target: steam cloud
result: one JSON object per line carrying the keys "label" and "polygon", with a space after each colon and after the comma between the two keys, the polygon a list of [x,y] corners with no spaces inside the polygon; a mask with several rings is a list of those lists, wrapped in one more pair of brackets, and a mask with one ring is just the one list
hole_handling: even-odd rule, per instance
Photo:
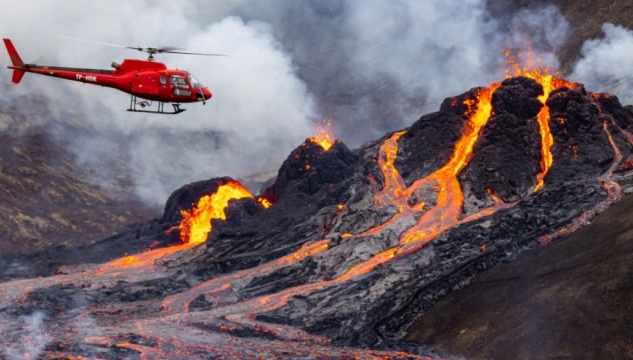
{"label": "steam cloud", "polygon": [[[567,39],[569,28],[569,24],[563,16],[559,9],[552,5],[534,9],[521,9],[515,14],[510,22],[507,38],[507,49],[515,53],[523,52],[523,62],[532,61],[542,67],[548,67],[554,70],[558,69],[559,65],[559,61],[554,54],[562,47]],[[525,53],[529,51],[531,55]]]}
{"label": "steam cloud", "polygon": [[43,323],[46,316],[41,312],[36,312],[28,316],[21,317],[23,325],[22,327],[20,340],[11,346],[7,346],[3,351],[4,355],[11,359],[34,359],[38,358],[41,352],[52,339],[46,332]]}
{"label": "steam cloud", "polygon": [[[96,177],[102,185],[117,188],[110,181],[130,177],[136,193],[149,203],[161,206],[169,193],[185,183],[223,175],[238,177],[275,171],[290,151],[313,132],[313,124],[324,117],[333,120],[336,135],[353,148],[388,131],[404,128],[428,111],[435,111],[444,98],[477,86],[484,86],[503,77],[505,48],[519,48],[528,39],[538,55],[562,45],[569,27],[556,7],[520,11],[506,26],[487,15],[484,0],[348,0],[316,0],[294,1],[264,0],[227,0],[210,3],[198,0],[173,2],[141,0],[92,4],[78,1],[48,1],[37,7],[14,4],[0,15],[0,33],[13,39],[24,60],[45,63],[68,66],[108,68],[110,61],[143,56],[118,49],[45,37],[42,32],[134,46],[173,45],[198,51],[230,54],[231,58],[206,58],[166,55],[158,58],[169,66],[189,70],[215,94],[206,107],[198,105],[183,106],[189,111],[177,116],[145,116],[122,111],[130,99],[124,93],[52,79],[27,75],[21,84],[2,94],[0,100],[14,99],[30,92],[46,94],[50,99],[50,124],[63,124],[51,131],[75,151],[80,162],[102,170]],[[72,116],[86,117],[90,124],[84,127],[66,124]],[[8,64],[8,57],[0,55],[0,65]],[[547,60],[552,67],[558,66],[555,58]]]}
{"label": "steam cloud", "polygon": [[633,31],[608,23],[603,25],[604,38],[589,40],[582,47],[583,58],[575,64],[571,78],[576,81],[582,82],[590,91],[612,93],[617,95],[623,104],[633,104],[633,50]]}

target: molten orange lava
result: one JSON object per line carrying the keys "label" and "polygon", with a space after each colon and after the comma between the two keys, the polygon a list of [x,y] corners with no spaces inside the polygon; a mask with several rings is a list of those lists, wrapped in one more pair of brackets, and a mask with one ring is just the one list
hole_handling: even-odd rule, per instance
{"label": "molten orange lava", "polygon": [[331,120],[326,122],[318,122],[317,127],[314,137],[308,138],[312,141],[318,144],[327,152],[333,145],[335,141],[334,135],[333,131],[331,127],[332,125]]}
{"label": "molten orange lava", "polygon": [[197,244],[202,243],[206,240],[208,233],[212,230],[211,220],[216,219],[226,219],[224,211],[230,200],[246,198],[253,198],[249,191],[236,181],[231,181],[225,184],[220,185],[215,193],[211,195],[207,195],[200,198],[196,206],[190,211],[185,210],[180,212],[183,218],[179,226],[181,242],[189,244]]}
{"label": "molten orange lava", "polygon": [[[506,70],[506,78],[520,76],[524,76],[533,79],[542,85],[544,93],[538,98],[543,105],[537,117],[538,121],[542,147],[541,150],[542,155],[541,162],[541,171],[537,176],[537,184],[534,189],[534,193],[544,186],[544,178],[551,167],[553,163],[553,156],[551,152],[551,148],[554,143],[549,124],[550,118],[549,108],[546,104],[551,92],[561,87],[571,85],[565,80],[554,76],[559,75],[558,71],[553,71],[548,67],[543,65],[540,58],[535,56],[529,49],[525,55],[520,53],[513,57],[510,51],[506,51],[507,62],[508,66]],[[522,63],[518,59],[524,56],[527,60]]]}
{"label": "molten orange lava", "polygon": [[[457,176],[465,166],[472,156],[472,150],[481,130],[487,123],[492,111],[491,99],[494,92],[501,84],[499,83],[493,83],[490,88],[484,88],[479,91],[476,109],[467,124],[462,137],[456,146],[452,157],[448,164],[443,167],[440,171],[445,171],[451,176]],[[465,101],[466,105],[469,105],[469,112],[473,113],[473,102]]]}
{"label": "molten orange lava", "polygon": [[257,199],[257,202],[265,208],[267,209],[271,207],[272,205],[272,203],[266,199],[261,197]]}
{"label": "molten orange lava", "polygon": [[99,270],[100,272],[107,271],[120,270],[132,268],[151,268],[156,264],[158,260],[164,259],[170,255],[180,252],[197,244],[190,243],[176,246],[172,246],[163,248],[160,248],[134,255],[125,256],[125,257],[111,261],[103,265]]}
{"label": "molten orange lava", "polygon": [[282,257],[274,261],[268,262],[256,267],[235,272],[219,277],[208,280],[184,292],[167,297],[163,302],[164,309],[175,309],[187,312],[189,311],[189,304],[198,296],[205,293],[209,294],[226,290],[231,287],[231,282],[246,278],[265,274],[283,267],[297,262],[309,257],[325,251],[329,249],[329,240],[323,239],[303,246],[295,252]]}
{"label": "molten orange lava", "polygon": [[395,252],[400,248],[394,247],[375,255],[371,258],[356,265],[351,268],[345,273],[334,281],[340,282],[344,282],[349,280],[359,275],[364,274],[370,271],[378,265],[382,264],[391,260],[394,256]]}

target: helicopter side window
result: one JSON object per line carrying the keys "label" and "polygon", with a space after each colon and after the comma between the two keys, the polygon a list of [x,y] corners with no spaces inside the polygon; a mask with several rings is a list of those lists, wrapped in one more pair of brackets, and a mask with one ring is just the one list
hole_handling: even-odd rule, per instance
{"label": "helicopter side window", "polygon": [[204,88],[204,86],[196,79],[191,75],[188,75],[188,78],[190,83],[192,87],[192,88],[197,89]]}
{"label": "helicopter side window", "polygon": [[160,81],[161,85],[165,86],[167,83],[166,75],[164,74],[160,74]]}
{"label": "helicopter side window", "polygon": [[170,78],[170,82],[172,86],[183,87],[188,87],[188,85],[184,77],[176,75],[171,75]]}
{"label": "helicopter side window", "polygon": [[191,91],[179,88],[173,88],[173,94],[179,96],[191,96]]}

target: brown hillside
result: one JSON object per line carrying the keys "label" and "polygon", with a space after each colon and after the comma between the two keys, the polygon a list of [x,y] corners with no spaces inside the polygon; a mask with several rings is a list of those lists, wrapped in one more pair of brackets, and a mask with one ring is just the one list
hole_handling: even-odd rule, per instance
{"label": "brown hillside", "polygon": [[[118,188],[107,191],[90,181],[92,169],[78,165],[72,155],[51,138],[50,126],[59,125],[47,123],[50,118],[46,116],[47,103],[42,99],[25,99],[19,106],[0,104],[0,159],[0,254],[19,252],[30,252],[54,246],[87,244],[122,231],[127,225],[146,220],[157,215],[159,211],[144,206],[131,192],[131,186],[125,186],[119,182]],[[74,121],[75,125],[85,123],[80,117],[66,120],[66,125]]]}

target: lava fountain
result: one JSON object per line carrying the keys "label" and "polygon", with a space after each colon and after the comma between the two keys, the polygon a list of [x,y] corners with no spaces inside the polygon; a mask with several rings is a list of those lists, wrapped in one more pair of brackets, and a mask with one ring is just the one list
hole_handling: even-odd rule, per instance
{"label": "lava fountain", "polygon": [[[185,244],[199,244],[206,241],[207,236],[212,229],[211,221],[215,219],[220,219],[225,220],[226,216],[224,210],[228,205],[229,201],[238,199],[253,198],[249,191],[236,181],[231,181],[219,186],[214,194],[202,196],[192,210],[181,210],[182,220],[179,226],[181,241]],[[268,207],[269,203],[261,201],[262,206]]]}
{"label": "lava fountain", "polygon": [[310,137],[309,140],[320,145],[326,152],[334,145],[335,139],[331,121],[319,121],[316,128],[314,137]]}

